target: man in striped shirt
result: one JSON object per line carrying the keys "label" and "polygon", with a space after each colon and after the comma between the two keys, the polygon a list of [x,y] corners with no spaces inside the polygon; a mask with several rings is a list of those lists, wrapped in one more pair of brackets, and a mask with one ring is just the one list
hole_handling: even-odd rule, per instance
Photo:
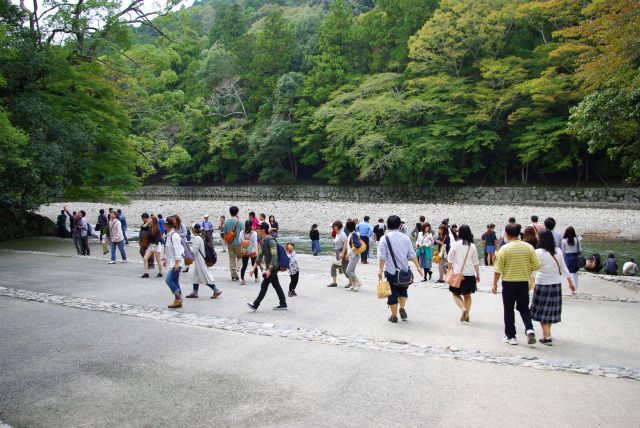
{"label": "man in striped shirt", "polygon": [[494,278],[492,292],[496,295],[498,281],[502,276],[502,296],[504,312],[505,335],[503,342],[513,345],[517,345],[515,322],[514,306],[519,311],[525,327],[529,344],[535,344],[536,340],[529,305],[529,282],[532,272],[537,271],[541,265],[533,247],[524,241],[519,240],[522,225],[516,224],[508,224],[505,229],[508,243],[498,250],[494,268]]}

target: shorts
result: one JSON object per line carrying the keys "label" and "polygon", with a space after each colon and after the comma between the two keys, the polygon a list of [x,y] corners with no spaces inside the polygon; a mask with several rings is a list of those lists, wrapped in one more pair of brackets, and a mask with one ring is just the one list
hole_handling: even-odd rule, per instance
{"label": "shorts", "polygon": [[486,253],[489,254],[494,254],[496,251],[496,247],[494,246],[486,246],[485,249]]}

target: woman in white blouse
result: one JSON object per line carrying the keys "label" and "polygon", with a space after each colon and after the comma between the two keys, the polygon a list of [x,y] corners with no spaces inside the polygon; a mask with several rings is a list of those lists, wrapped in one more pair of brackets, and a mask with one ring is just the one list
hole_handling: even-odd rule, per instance
{"label": "woman in white blouse", "polygon": [[541,263],[541,268],[536,272],[535,287],[531,307],[532,320],[540,321],[544,337],[538,341],[547,346],[552,346],[551,325],[561,321],[562,300],[561,281],[562,276],[567,278],[570,290],[574,292],[575,288],[561,250],[556,246],[555,239],[551,231],[543,230],[539,235],[539,244],[536,253]]}
{"label": "woman in white blouse", "polygon": [[469,317],[472,301],[471,295],[477,290],[477,284],[480,280],[479,261],[477,249],[473,241],[474,238],[468,225],[464,224],[458,228],[458,239],[452,243],[447,258],[449,271],[455,274],[462,273],[463,277],[459,288],[448,287],[453,296],[454,301],[461,311],[460,321],[469,322]]}

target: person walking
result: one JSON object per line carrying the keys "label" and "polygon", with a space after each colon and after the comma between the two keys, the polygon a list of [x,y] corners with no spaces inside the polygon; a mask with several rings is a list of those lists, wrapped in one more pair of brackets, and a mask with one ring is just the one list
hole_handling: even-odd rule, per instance
{"label": "person walking", "polygon": [[121,209],[117,209],[118,218],[121,223],[122,230],[122,234],[124,238],[124,244],[128,246],[129,243],[127,235],[127,223],[126,216],[123,214]]}
{"label": "person walking", "polygon": [[285,249],[289,258],[289,267],[288,271],[290,276],[290,280],[288,296],[293,297],[298,296],[295,290],[297,286],[299,278],[299,267],[295,250],[295,245],[292,243],[287,243]]}
{"label": "person walking", "polygon": [[236,205],[229,208],[230,218],[224,221],[223,232],[223,239],[227,244],[229,256],[229,268],[232,281],[239,281],[238,270],[238,261],[242,259],[241,246],[241,237],[243,226],[238,216],[239,209]]}
{"label": "person walking", "polygon": [[252,230],[256,230],[260,222],[259,222],[254,211],[250,211],[248,217],[249,215],[249,220],[251,221],[252,225]]}
{"label": "person walking", "polygon": [[[329,287],[337,287],[337,272],[339,268],[346,277],[346,270],[349,262],[346,256],[347,236],[343,230],[343,225],[341,221],[337,220],[332,224],[332,228],[335,233],[334,242],[334,259],[331,266],[331,272],[332,282],[326,286]],[[347,288],[351,287],[350,283],[345,287]],[[348,275],[346,279],[350,280]]]}
{"label": "person walking", "polygon": [[166,235],[166,231],[164,226],[165,222],[165,221],[163,218],[162,214],[157,214],[158,224],[159,227],[162,235],[163,237]]}
{"label": "person walking", "polygon": [[[245,221],[245,226],[242,235],[241,243],[240,247],[241,251],[242,265],[240,273],[240,285],[246,285],[245,276],[246,269],[247,269],[249,260],[251,260],[252,269],[255,265],[258,254],[258,238],[256,230],[253,229],[253,223],[251,219]],[[258,280],[258,276],[256,271],[255,278],[256,283]],[[250,271],[250,276],[251,274],[253,271]]]}
{"label": "person walking", "polygon": [[193,260],[193,255],[187,242],[190,240],[190,232],[187,228],[183,223],[180,216],[178,214],[174,214],[173,217],[175,223],[174,232],[180,236],[183,247],[183,262],[184,268],[182,272],[185,273],[189,272],[190,266],[188,263],[187,259]]}
{"label": "person walking", "polygon": [[461,311],[460,322],[470,322],[470,311],[472,303],[472,295],[477,289],[477,285],[480,281],[479,261],[477,249],[473,241],[474,237],[468,225],[462,223],[458,230],[458,239],[452,245],[447,257],[449,271],[453,274],[457,273],[462,274],[462,279],[458,288],[449,286],[449,290],[453,296],[453,300]]}
{"label": "person walking", "polygon": [[121,257],[121,263],[127,263],[127,258],[124,246],[124,240],[122,231],[121,224],[116,211],[112,211],[110,214],[109,227],[109,238],[111,246],[111,259],[108,264],[116,264],[116,246],[119,249]]}
{"label": "person walking", "polygon": [[437,247],[438,253],[438,262],[439,278],[436,283],[444,283],[444,277],[446,273],[447,254],[450,248],[450,244],[451,240],[450,236],[448,232],[448,228],[446,224],[441,224],[438,229],[438,235],[436,238],[435,243],[439,246]]}
{"label": "person walking", "polygon": [[[138,241],[139,245],[139,252],[143,260],[143,265],[146,267],[142,276],[144,278],[149,278],[148,269],[155,269],[154,260],[155,258],[153,253],[145,262],[145,258],[147,254],[147,250],[150,245],[149,241],[152,224],[149,214],[145,212],[141,216],[143,224],[140,228]],[[152,253],[154,250],[152,248]],[[158,232],[159,234],[159,227]]]}
{"label": "person walking", "polygon": [[86,213],[84,210],[80,210],[80,216],[79,223],[80,233],[81,251],[83,256],[90,256],[90,249],[89,245],[88,240],[91,234],[90,225],[86,217]]}
{"label": "person walking", "polygon": [[544,229],[544,225],[540,223],[539,222],[539,218],[537,215],[533,215],[530,217],[531,223],[532,221],[531,226],[535,229],[536,237],[538,236],[540,232]]}
{"label": "person walking", "polygon": [[105,213],[104,209],[100,209],[99,212],[98,218],[96,224],[96,228],[95,226],[96,231],[99,231],[99,235],[100,243],[102,243],[103,237],[103,233],[108,224],[108,219]]}
{"label": "person walking", "polygon": [[364,216],[363,222],[358,223],[356,227],[356,231],[363,242],[366,246],[366,250],[360,255],[361,261],[364,264],[368,264],[368,260],[370,248],[370,241],[373,234],[372,227],[369,222],[370,218],[369,216]]}
{"label": "person walking", "polygon": [[[198,298],[199,285],[203,283],[207,285],[213,292],[211,299],[217,299],[223,292],[216,286],[212,270],[206,264],[205,258],[206,254],[206,250],[205,246],[211,243],[209,235],[205,235],[201,224],[195,223],[192,228],[192,233],[193,237],[192,242],[194,259],[193,268],[191,272],[191,276],[193,291],[185,298]],[[207,244],[206,240],[210,241]]]}
{"label": "person walking", "polygon": [[[386,224],[384,223],[384,219],[380,218],[379,217],[378,222],[374,227],[373,230],[373,238],[374,246],[378,247],[380,241],[384,235],[386,231]],[[378,254],[376,247],[376,258]]]}
{"label": "person walking", "polygon": [[535,286],[530,310],[533,320],[540,322],[544,336],[538,342],[548,346],[552,346],[551,329],[552,324],[561,322],[562,299],[561,280],[563,276],[567,278],[570,290],[575,294],[575,288],[560,248],[556,246],[555,238],[550,230],[543,230],[539,235],[539,248],[535,250],[541,265],[535,276]]}
{"label": "person walking", "polygon": [[495,231],[495,224],[491,223],[492,224],[487,225],[487,231],[483,234],[481,238],[484,245],[486,257],[486,265],[493,266],[495,261],[495,256],[497,244],[498,240]]}
{"label": "person walking", "polygon": [[497,294],[498,281],[502,278],[502,294],[505,330],[504,342],[513,345],[517,345],[514,309],[514,305],[519,312],[525,327],[525,333],[530,345],[535,344],[536,340],[529,305],[529,280],[533,272],[541,268],[541,264],[532,246],[518,239],[522,226],[518,224],[510,224],[505,227],[507,243],[498,251],[494,268],[494,275],[492,293]]}
{"label": "person walking", "polygon": [[349,283],[345,288],[349,289],[356,292],[359,291],[361,283],[356,273],[356,267],[360,259],[360,255],[355,253],[352,249],[359,248],[362,244],[360,238],[355,230],[357,224],[352,220],[346,222],[345,231],[348,237],[348,243],[345,249],[347,254],[348,262],[345,274],[349,279]]}
{"label": "person walking", "polygon": [[143,273],[142,278],[149,278],[149,270],[154,268],[153,265],[154,257],[158,267],[158,272],[156,276],[157,278],[163,277],[162,270],[162,266],[160,254],[157,250],[162,241],[162,235],[158,223],[158,219],[153,215],[149,217],[147,213],[148,219],[143,227],[146,232],[144,239],[146,246],[143,260],[145,272]]}
{"label": "person walking", "polygon": [[312,255],[317,256],[321,252],[320,241],[320,236],[317,224],[313,224],[309,233],[309,235],[311,242]]}
{"label": "person walking", "polygon": [[579,258],[581,254],[581,238],[577,236],[575,230],[572,226],[566,227],[566,229],[560,245],[561,252],[575,289],[577,293],[578,284]]}
{"label": "person walking", "polygon": [[179,282],[180,274],[184,265],[184,249],[181,236],[176,232],[177,222],[174,216],[170,216],[166,218],[165,229],[167,233],[166,243],[164,247],[165,251],[165,259],[166,275],[165,282],[174,296],[174,301],[167,307],[172,309],[181,308],[183,301],[181,288]]}
{"label": "person walking", "polygon": [[434,243],[434,239],[430,223],[424,222],[416,240],[416,251],[421,267],[423,268],[424,274],[423,282],[431,280],[432,274],[432,256],[433,258],[432,246]]}
{"label": "person walking", "polygon": [[[381,240],[379,244],[379,263],[378,280],[382,281],[383,275],[390,284],[391,294],[386,301],[391,311],[391,315],[387,320],[393,323],[398,323],[398,313],[403,321],[407,320],[406,304],[408,297],[408,285],[400,284],[399,279],[400,272],[410,271],[408,261],[412,260],[420,276],[424,274],[414,250],[411,240],[408,236],[399,230],[401,225],[401,219],[396,215],[390,215],[387,220],[388,233]],[[398,304],[400,307],[398,311]]]}
{"label": "person walking", "polygon": [[[531,245],[534,249],[538,248],[538,234],[533,226],[526,226],[522,235],[522,241],[523,241]],[[506,240],[505,243],[506,245]]]}
{"label": "person walking", "polygon": [[279,305],[273,308],[273,310],[287,310],[287,304],[285,295],[279,282],[278,275],[280,264],[278,256],[277,242],[276,239],[269,235],[269,231],[270,227],[269,223],[264,222],[258,225],[257,231],[262,239],[262,251],[258,257],[257,263],[252,270],[257,275],[257,269],[264,259],[266,268],[264,273],[260,291],[253,303],[247,303],[247,306],[254,311],[258,309],[267,292],[269,285],[272,285],[276,292],[279,299]]}
{"label": "person walking", "polygon": [[550,217],[549,216],[546,220],[545,218],[544,224],[545,230],[547,230],[551,231],[554,237],[556,245],[556,247],[561,247],[562,237],[559,232],[555,231],[556,222],[554,218]]}

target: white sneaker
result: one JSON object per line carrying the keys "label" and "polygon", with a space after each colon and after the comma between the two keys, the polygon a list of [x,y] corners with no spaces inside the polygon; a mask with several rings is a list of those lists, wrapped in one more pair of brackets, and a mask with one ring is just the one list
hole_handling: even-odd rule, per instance
{"label": "white sneaker", "polygon": [[121,263],[127,263],[127,260],[122,260]]}
{"label": "white sneaker", "polygon": [[531,345],[536,344],[536,339],[534,330],[530,329],[526,331],[526,333],[528,340],[528,344]]}
{"label": "white sneaker", "polygon": [[359,291],[361,286],[359,285],[355,285],[357,286],[354,286],[350,289],[354,292],[358,292]]}
{"label": "white sneaker", "polygon": [[512,338],[507,338],[505,335],[503,338],[503,342],[504,342],[510,345],[518,345],[518,342],[516,337]]}
{"label": "white sneaker", "polygon": [[110,261],[109,260],[108,264],[116,264],[116,261],[112,261],[114,260]]}

